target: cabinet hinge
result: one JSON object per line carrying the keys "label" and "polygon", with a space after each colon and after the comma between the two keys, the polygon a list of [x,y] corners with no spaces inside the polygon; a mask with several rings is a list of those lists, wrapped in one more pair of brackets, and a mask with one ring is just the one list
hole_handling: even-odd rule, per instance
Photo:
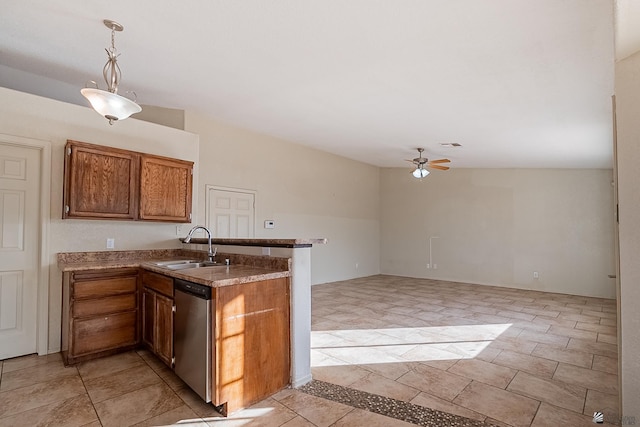
{"label": "cabinet hinge", "polygon": [[189,221],[193,220],[192,219],[192,213],[189,213]]}
{"label": "cabinet hinge", "polygon": [[71,147],[67,147],[67,155],[71,155],[71,151],[72,151]]}
{"label": "cabinet hinge", "polygon": [[176,311],[176,305],[173,305],[172,308],[172,312],[175,313]]}
{"label": "cabinet hinge", "polygon": [[69,213],[70,212],[70,208],[69,205],[65,205],[65,213]]}
{"label": "cabinet hinge", "polygon": [[191,175],[193,175],[193,167],[191,170]]}
{"label": "cabinet hinge", "polygon": [[175,357],[172,357],[171,362],[171,366],[174,367],[175,367]]}

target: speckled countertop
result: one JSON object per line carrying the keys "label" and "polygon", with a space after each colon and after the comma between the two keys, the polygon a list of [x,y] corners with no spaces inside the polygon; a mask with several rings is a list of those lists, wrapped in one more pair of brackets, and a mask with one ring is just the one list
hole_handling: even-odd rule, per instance
{"label": "speckled countertop", "polygon": [[185,280],[213,287],[218,287],[286,277],[290,277],[290,258],[285,258],[256,256],[233,254],[217,254],[217,260],[230,259],[231,266],[219,266],[180,270],[171,270],[155,264],[155,262],[166,260],[191,259],[204,259],[207,253],[178,249],[161,250],[86,252],[58,253],[58,268],[64,273],[83,271],[101,270],[116,268],[142,268],[168,276]]}

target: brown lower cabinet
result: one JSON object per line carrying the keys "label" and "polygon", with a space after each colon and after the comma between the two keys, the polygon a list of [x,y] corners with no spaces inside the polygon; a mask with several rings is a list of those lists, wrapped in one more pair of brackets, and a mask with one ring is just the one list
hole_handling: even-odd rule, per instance
{"label": "brown lower cabinet", "polygon": [[[211,368],[211,402],[227,414],[249,406],[286,387],[290,381],[290,278],[281,278],[214,288],[211,310],[212,351]],[[63,273],[63,298],[62,353],[66,365],[131,349],[142,343],[167,365],[172,368],[173,348],[173,278],[150,271],[130,268],[83,272]]]}
{"label": "brown lower cabinet", "polygon": [[172,368],[173,348],[173,309],[174,305],[173,296],[173,279],[167,276],[144,270],[142,271],[142,282],[143,286],[142,295],[142,339],[145,345],[161,360],[168,366]]}
{"label": "brown lower cabinet", "polygon": [[212,326],[214,345],[212,353],[212,400],[215,405],[223,407],[223,412],[230,413],[249,406],[265,398],[287,386],[290,382],[290,294],[289,277],[215,288],[215,300],[212,306]]}
{"label": "brown lower cabinet", "polygon": [[137,268],[65,273],[63,277],[63,316],[61,349],[65,364],[70,364],[103,356],[135,347],[139,342],[138,319],[138,292],[139,272]]}

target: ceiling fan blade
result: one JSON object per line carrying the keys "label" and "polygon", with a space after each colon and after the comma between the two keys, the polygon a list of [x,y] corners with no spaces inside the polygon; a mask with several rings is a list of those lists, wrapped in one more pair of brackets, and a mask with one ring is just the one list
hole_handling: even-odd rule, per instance
{"label": "ceiling fan blade", "polygon": [[439,159],[437,160],[432,160],[428,162],[430,163],[447,163],[452,162],[448,159]]}
{"label": "ceiling fan blade", "polygon": [[449,170],[450,168],[448,167],[435,164],[430,164],[432,165],[428,165],[429,168],[441,170]]}
{"label": "ceiling fan blade", "polygon": [[415,163],[417,162],[413,161],[415,160],[403,159],[408,162],[416,164]]}

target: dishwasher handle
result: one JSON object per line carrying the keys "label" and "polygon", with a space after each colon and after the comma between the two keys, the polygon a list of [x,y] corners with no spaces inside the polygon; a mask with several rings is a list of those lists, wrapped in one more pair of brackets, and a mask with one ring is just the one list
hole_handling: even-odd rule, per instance
{"label": "dishwasher handle", "polygon": [[212,300],[212,291],[211,287],[187,281],[180,279],[174,279],[174,290],[182,292],[196,297],[201,299],[208,300]]}

